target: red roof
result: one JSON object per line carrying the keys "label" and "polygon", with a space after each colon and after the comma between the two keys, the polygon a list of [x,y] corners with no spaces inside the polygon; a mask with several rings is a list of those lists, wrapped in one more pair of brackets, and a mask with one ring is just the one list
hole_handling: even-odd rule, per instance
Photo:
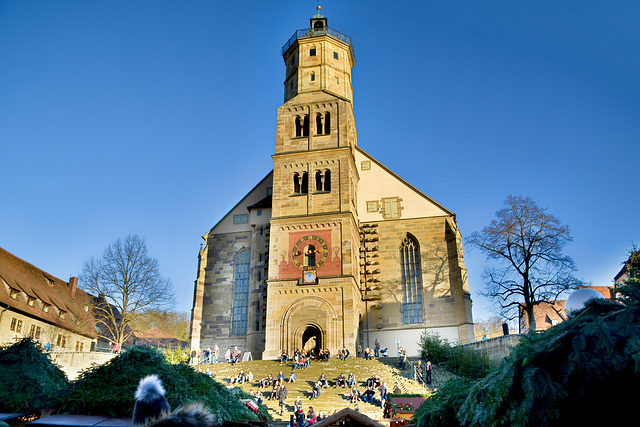
{"label": "red roof", "polygon": [[[0,247],[0,278],[3,282],[0,291],[0,303],[8,306],[29,316],[86,336],[94,337],[98,334],[95,328],[95,319],[91,311],[90,295],[77,288],[77,277],[70,278],[70,282],[66,282],[44,271],[21,259]],[[46,312],[43,303],[51,306]],[[11,296],[12,292],[17,292],[16,299]],[[34,298],[33,305],[29,304],[30,298]]]}

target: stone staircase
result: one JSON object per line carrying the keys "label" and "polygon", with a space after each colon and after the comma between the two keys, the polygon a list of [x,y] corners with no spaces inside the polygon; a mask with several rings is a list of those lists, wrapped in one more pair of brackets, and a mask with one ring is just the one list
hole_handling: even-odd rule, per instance
{"label": "stone staircase", "polygon": [[[320,410],[329,415],[335,410],[340,410],[346,407],[354,408],[347,398],[349,392],[349,388],[336,388],[335,380],[340,373],[344,373],[346,377],[352,370],[356,376],[358,387],[361,393],[366,389],[366,380],[373,375],[378,375],[382,381],[386,381],[389,392],[393,391],[394,384],[397,380],[404,393],[425,393],[429,391],[416,384],[411,378],[410,368],[401,373],[395,366],[394,359],[388,359],[383,364],[376,360],[368,360],[353,357],[343,361],[334,358],[326,362],[313,361],[308,369],[295,369],[297,379],[295,383],[285,382],[288,392],[287,404],[284,414],[280,415],[277,400],[268,400],[272,389],[263,389],[262,392],[265,397],[263,404],[275,420],[287,421],[294,410],[294,403],[297,397],[301,398],[305,412],[312,405],[317,414]],[[248,393],[258,391],[258,381],[263,377],[267,378],[270,373],[276,378],[281,370],[287,379],[292,371],[293,362],[281,363],[274,361],[248,361],[233,365],[224,362],[216,364],[202,365],[194,367],[205,372],[210,369],[214,378],[218,381],[226,384],[233,375],[237,375],[241,369],[246,373],[251,371],[254,377],[252,381],[238,386]],[[373,405],[362,401],[358,402],[360,412],[375,420],[382,420],[383,414],[377,389]],[[314,384],[323,372],[329,381],[329,389],[323,389],[319,397],[315,399],[310,399],[313,382]]]}

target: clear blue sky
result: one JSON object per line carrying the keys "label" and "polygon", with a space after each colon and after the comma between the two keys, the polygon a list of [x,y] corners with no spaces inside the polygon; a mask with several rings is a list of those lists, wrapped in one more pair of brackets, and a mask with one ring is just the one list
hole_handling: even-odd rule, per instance
{"label": "clear blue sky", "polygon": [[[16,1],[0,1],[0,146],[1,172],[0,246],[63,280],[80,273],[85,259],[100,255],[106,244],[134,232],[146,239],[150,251],[177,289],[179,311],[191,308],[200,237],[273,167],[276,110],[283,102],[284,65],[279,51],[295,30],[308,27],[317,1]],[[486,226],[509,194],[531,197],[570,226],[575,241],[565,249],[576,261],[579,277],[598,285],[610,285],[633,242],[640,243],[638,180],[640,133],[640,1],[321,1],[329,26],[351,37],[357,60],[353,73],[355,112],[360,146],[419,189],[456,213],[463,236]],[[486,303],[479,295],[485,258],[479,251],[465,252],[476,318],[487,318]]]}

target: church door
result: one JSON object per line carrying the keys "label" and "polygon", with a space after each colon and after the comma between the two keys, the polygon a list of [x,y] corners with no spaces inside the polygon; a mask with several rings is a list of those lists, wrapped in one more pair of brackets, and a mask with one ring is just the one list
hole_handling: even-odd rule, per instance
{"label": "church door", "polygon": [[313,326],[308,326],[305,330],[302,337],[302,348],[307,352],[313,349],[315,355],[317,356],[319,351],[323,348],[322,345],[322,333],[317,327]]}

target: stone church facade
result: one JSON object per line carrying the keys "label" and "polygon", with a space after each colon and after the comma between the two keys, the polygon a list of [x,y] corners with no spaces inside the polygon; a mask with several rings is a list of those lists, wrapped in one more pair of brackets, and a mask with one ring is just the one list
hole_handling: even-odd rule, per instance
{"label": "stone church facade", "polygon": [[191,326],[191,348],[236,346],[258,358],[274,359],[286,348],[289,352],[305,347],[327,348],[333,353],[345,346],[354,354],[358,345],[371,348],[376,340],[393,351],[398,345],[417,355],[419,335],[427,329],[454,341],[466,341],[473,337],[471,302],[463,256],[461,234],[454,214],[409,184],[359,147],[353,110],[351,75],[354,59],[350,38],[328,27],[326,18],[319,14],[311,18],[310,29],[297,31],[281,50],[286,65],[285,102],[278,110],[274,169],[203,237],[205,242],[200,251]]}

